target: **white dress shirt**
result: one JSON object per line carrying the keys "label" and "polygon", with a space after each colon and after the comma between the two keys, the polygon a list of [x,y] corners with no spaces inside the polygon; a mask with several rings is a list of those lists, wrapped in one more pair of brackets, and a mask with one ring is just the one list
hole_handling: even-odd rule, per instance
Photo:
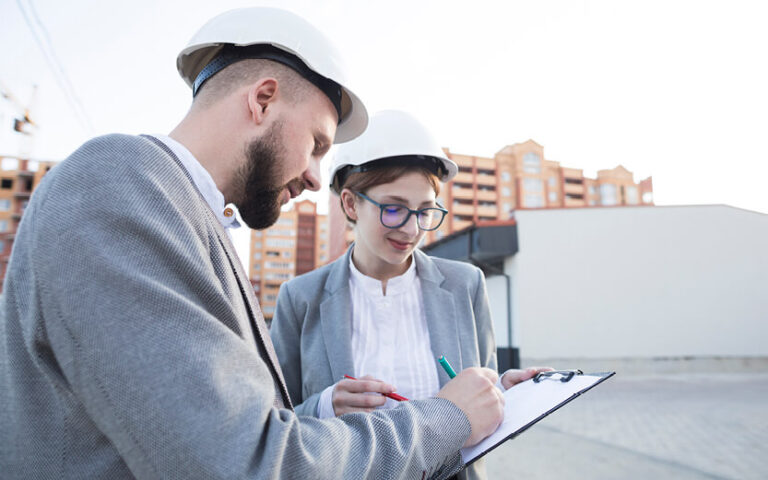
{"label": "white dress shirt", "polygon": [[232,239],[230,228],[239,228],[240,224],[237,220],[237,209],[234,204],[226,205],[224,196],[218,189],[213,179],[209,173],[185,146],[168,136],[164,135],[151,135],[166,145],[178,158],[191,177],[196,187],[201,193],[205,200],[229,235],[231,241]]}
{"label": "white dress shirt", "polygon": [[[413,260],[405,274],[387,280],[386,295],[382,294],[382,281],[363,275],[350,260],[350,289],[352,320],[351,347],[354,369],[352,375],[358,378],[369,375],[395,386],[399,394],[411,399],[419,399],[434,396],[439,390],[437,364],[432,351],[424,308],[420,281]],[[333,417],[332,395],[335,384],[322,391],[317,413],[320,418]],[[397,401],[388,398],[383,408],[391,408],[397,405]]]}

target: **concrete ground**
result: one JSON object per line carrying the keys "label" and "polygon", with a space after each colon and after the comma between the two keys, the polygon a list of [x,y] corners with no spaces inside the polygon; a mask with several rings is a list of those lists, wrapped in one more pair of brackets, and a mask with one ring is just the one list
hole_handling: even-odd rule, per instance
{"label": "concrete ground", "polygon": [[768,479],[768,372],[716,373],[712,374],[684,373],[619,374],[581,396],[521,434],[486,455],[485,462],[490,479],[699,479]]}

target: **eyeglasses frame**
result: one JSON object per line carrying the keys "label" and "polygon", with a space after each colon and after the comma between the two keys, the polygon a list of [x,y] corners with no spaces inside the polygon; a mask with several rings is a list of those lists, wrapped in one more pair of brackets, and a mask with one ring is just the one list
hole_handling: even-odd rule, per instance
{"label": "eyeglasses frame", "polygon": [[[372,199],[366,195],[360,192],[349,190],[353,193],[361,197],[379,207],[380,211],[380,222],[384,227],[392,229],[400,228],[408,222],[412,215],[416,215],[418,228],[423,231],[433,231],[438,229],[442,224],[446,216],[449,212],[439,204],[435,207],[427,207],[415,210],[401,204],[383,204]],[[406,209],[408,213],[402,223],[401,223],[396,226],[389,226],[383,223],[383,212],[386,207],[397,207]],[[426,210],[430,210],[431,209],[441,211],[443,215],[439,223],[435,227],[427,229],[421,227],[418,220],[419,214]]]}

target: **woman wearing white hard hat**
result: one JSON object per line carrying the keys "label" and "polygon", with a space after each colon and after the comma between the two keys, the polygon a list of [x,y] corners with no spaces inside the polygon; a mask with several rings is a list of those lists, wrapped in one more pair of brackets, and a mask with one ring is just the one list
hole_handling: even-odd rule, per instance
{"label": "woman wearing white hard hat", "polygon": [[[457,371],[470,367],[497,368],[494,334],[483,275],[479,269],[466,263],[429,257],[417,248],[427,231],[438,229],[447,212],[437,201],[441,184],[455,176],[458,167],[446,156],[425,127],[413,117],[400,111],[384,111],[370,117],[368,129],[358,138],[340,147],[332,166],[331,187],[339,196],[346,218],[354,224],[355,241],[346,254],[330,264],[285,283],[281,288],[271,330],[271,334],[297,413],[325,418],[353,412],[396,407],[399,402],[375,393],[391,394],[396,386],[397,394],[409,400],[434,396],[450,378],[436,360],[443,354]],[[506,388],[533,375],[535,371],[505,373],[501,381]],[[459,478],[484,478],[482,460],[464,469]]]}

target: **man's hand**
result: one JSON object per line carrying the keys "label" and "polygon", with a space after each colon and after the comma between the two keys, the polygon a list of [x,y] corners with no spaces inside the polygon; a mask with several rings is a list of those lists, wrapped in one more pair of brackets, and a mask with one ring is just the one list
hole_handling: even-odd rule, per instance
{"label": "man's hand", "polygon": [[457,405],[465,414],[471,423],[471,433],[463,447],[475,445],[496,430],[503,419],[504,407],[504,398],[499,389],[495,386],[498,376],[496,372],[487,368],[472,367],[463,370],[453,379],[449,382],[438,392],[437,397],[446,399]]}
{"label": "man's hand", "polygon": [[395,387],[372,377],[367,375],[356,380],[348,379],[344,379],[338,382],[333,389],[332,398],[332,405],[336,416],[354,412],[371,412],[375,408],[382,405],[386,402],[387,398],[382,395],[377,395],[383,393],[394,393]]}
{"label": "man's hand", "polygon": [[549,371],[553,371],[554,369],[550,367],[530,367],[522,370],[512,369],[508,370],[502,375],[501,382],[505,390],[510,388],[515,385],[534,377],[538,373]]}

